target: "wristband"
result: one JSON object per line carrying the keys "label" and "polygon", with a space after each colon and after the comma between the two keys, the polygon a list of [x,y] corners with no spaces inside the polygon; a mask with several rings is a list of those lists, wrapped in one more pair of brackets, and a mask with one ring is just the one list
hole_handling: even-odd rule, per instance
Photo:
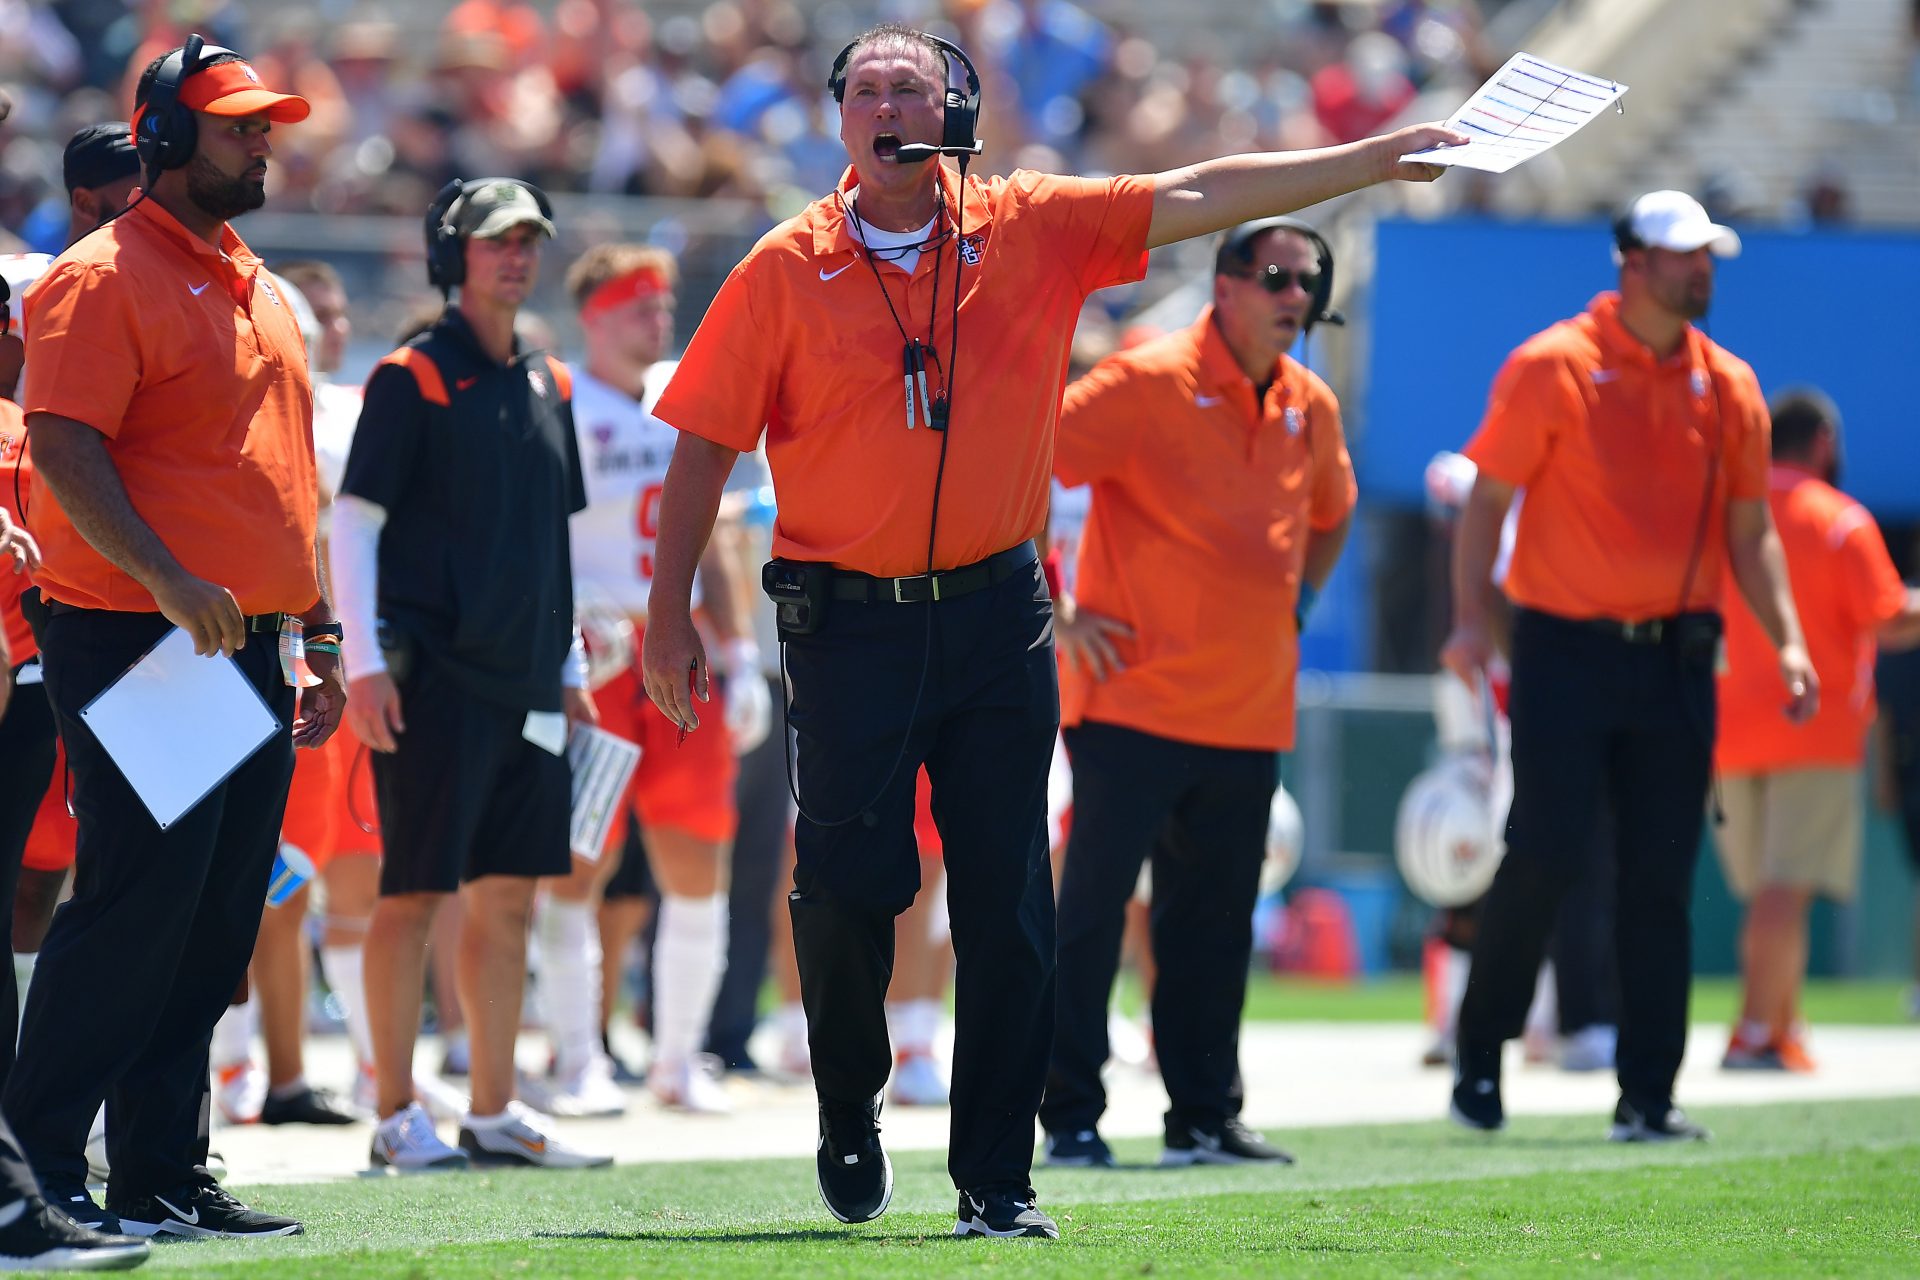
{"label": "wristband", "polygon": [[327,654],[337,657],[341,656],[341,647],[339,643],[332,641],[308,641],[303,644],[305,652]]}

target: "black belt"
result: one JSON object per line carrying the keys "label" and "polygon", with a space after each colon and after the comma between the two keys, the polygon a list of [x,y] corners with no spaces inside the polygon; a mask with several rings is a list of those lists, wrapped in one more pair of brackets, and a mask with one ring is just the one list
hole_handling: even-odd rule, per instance
{"label": "black belt", "polygon": [[[288,615],[282,612],[275,612],[243,616],[244,630],[255,633],[277,633]],[[156,611],[131,611],[97,610],[51,600],[47,602],[48,613],[57,616],[74,613],[108,614],[119,613],[143,613],[149,616],[159,616]]]}
{"label": "black belt", "polygon": [[1659,644],[1674,637],[1682,620],[1712,617],[1710,613],[1685,613],[1671,616],[1631,621],[1605,617],[1578,619],[1532,610],[1536,614],[1560,625],[1597,633],[1628,644]]}
{"label": "black belt", "polygon": [[830,593],[833,599],[870,603],[915,603],[946,600],[969,594],[1000,583],[1037,563],[1038,557],[1034,543],[1027,541],[971,564],[933,573],[900,577],[877,577],[849,570],[835,570]]}

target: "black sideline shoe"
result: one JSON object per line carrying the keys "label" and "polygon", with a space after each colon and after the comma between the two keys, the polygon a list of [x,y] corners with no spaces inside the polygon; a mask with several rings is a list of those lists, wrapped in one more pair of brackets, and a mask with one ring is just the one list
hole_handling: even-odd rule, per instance
{"label": "black sideline shoe", "polygon": [[36,1198],[13,1203],[0,1211],[0,1263],[0,1271],[90,1271],[123,1270],[141,1265],[149,1257],[150,1247],[146,1241],[115,1234],[102,1233],[76,1224],[63,1212]]}
{"label": "black sideline shoe", "polygon": [[328,1125],[342,1125],[354,1123],[361,1118],[345,1108],[327,1091],[306,1086],[301,1092],[287,1098],[277,1099],[269,1093],[262,1106],[258,1122],[268,1125],[295,1124]]}
{"label": "black sideline shoe", "polygon": [[866,1104],[819,1101],[819,1140],[816,1159],[818,1189],[826,1206],[837,1219],[846,1223],[863,1223],[879,1217],[889,1205],[894,1187],[893,1170],[879,1139],[880,1100],[876,1098]]}
{"label": "black sideline shoe", "polygon": [[976,1235],[997,1238],[1016,1238],[1025,1237],[1059,1239],[1059,1229],[1054,1220],[1038,1208],[1035,1193],[1031,1187],[991,1187],[973,1191],[960,1191],[954,1236],[961,1237]]}
{"label": "black sideline shoe", "polygon": [[1045,1164],[1055,1167],[1093,1167],[1110,1168],[1115,1166],[1116,1159],[1109,1145],[1091,1128],[1070,1133],[1048,1134],[1045,1145]]}
{"label": "black sideline shoe", "polygon": [[216,1184],[210,1182],[186,1187],[176,1194],[143,1196],[110,1206],[129,1235],[153,1237],[169,1236],[184,1237],[254,1238],[302,1235],[304,1226],[295,1219],[260,1212],[250,1208]]}
{"label": "black sideline shoe", "polygon": [[1236,1164],[1268,1162],[1282,1164],[1295,1163],[1292,1155],[1270,1144],[1259,1134],[1250,1129],[1237,1117],[1230,1117],[1215,1124],[1201,1125],[1178,1123],[1169,1118],[1165,1126],[1164,1146],[1160,1162],[1165,1167]]}
{"label": "black sideline shoe", "polygon": [[90,1230],[107,1234],[120,1234],[122,1229],[116,1216],[100,1206],[83,1186],[43,1186],[48,1202],[57,1208],[77,1225]]}
{"label": "black sideline shoe", "polygon": [[1494,1078],[1469,1079],[1459,1075],[1451,1094],[1450,1117],[1454,1123],[1469,1129],[1488,1132],[1498,1131],[1505,1127],[1505,1117],[1499,1089],[1499,1081]]}
{"label": "black sideline shoe", "polygon": [[1690,1120],[1679,1108],[1671,1106],[1651,1107],[1644,1112],[1622,1097],[1616,1107],[1609,1139],[1615,1142],[1638,1142],[1659,1143],[1709,1140],[1710,1131]]}

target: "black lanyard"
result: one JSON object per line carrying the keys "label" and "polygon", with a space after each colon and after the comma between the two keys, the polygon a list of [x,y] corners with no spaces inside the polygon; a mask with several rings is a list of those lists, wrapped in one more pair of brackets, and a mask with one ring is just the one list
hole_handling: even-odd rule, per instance
{"label": "black lanyard", "polygon": [[[894,325],[903,342],[903,375],[907,429],[912,430],[921,418],[931,430],[944,431],[948,416],[948,391],[946,373],[936,352],[935,333],[943,265],[940,249],[950,237],[943,185],[939,193],[934,235],[915,246],[903,246],[891,252],[899,253],[910,247],[933,255],[935,263],[927,339],[923,342],[908,333],[878,271],[875,252],[865,239],[863,222],[858,213],[857,196],[846,214]],[[941,383],[929,394],[927,371],[929,359]]]}

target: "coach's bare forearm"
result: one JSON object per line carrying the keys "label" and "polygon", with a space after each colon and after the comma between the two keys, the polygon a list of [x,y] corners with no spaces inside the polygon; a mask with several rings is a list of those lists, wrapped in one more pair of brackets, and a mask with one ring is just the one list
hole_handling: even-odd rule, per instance
{"label": "coach's bare forearm", "polygon": [[46,482],[74,527],[98,553],[150,591],[184,573],[184,569],[133,506],[107,448],[105,436],[89,425],[53,414],[35,412],[28,420],[35,471]]}

